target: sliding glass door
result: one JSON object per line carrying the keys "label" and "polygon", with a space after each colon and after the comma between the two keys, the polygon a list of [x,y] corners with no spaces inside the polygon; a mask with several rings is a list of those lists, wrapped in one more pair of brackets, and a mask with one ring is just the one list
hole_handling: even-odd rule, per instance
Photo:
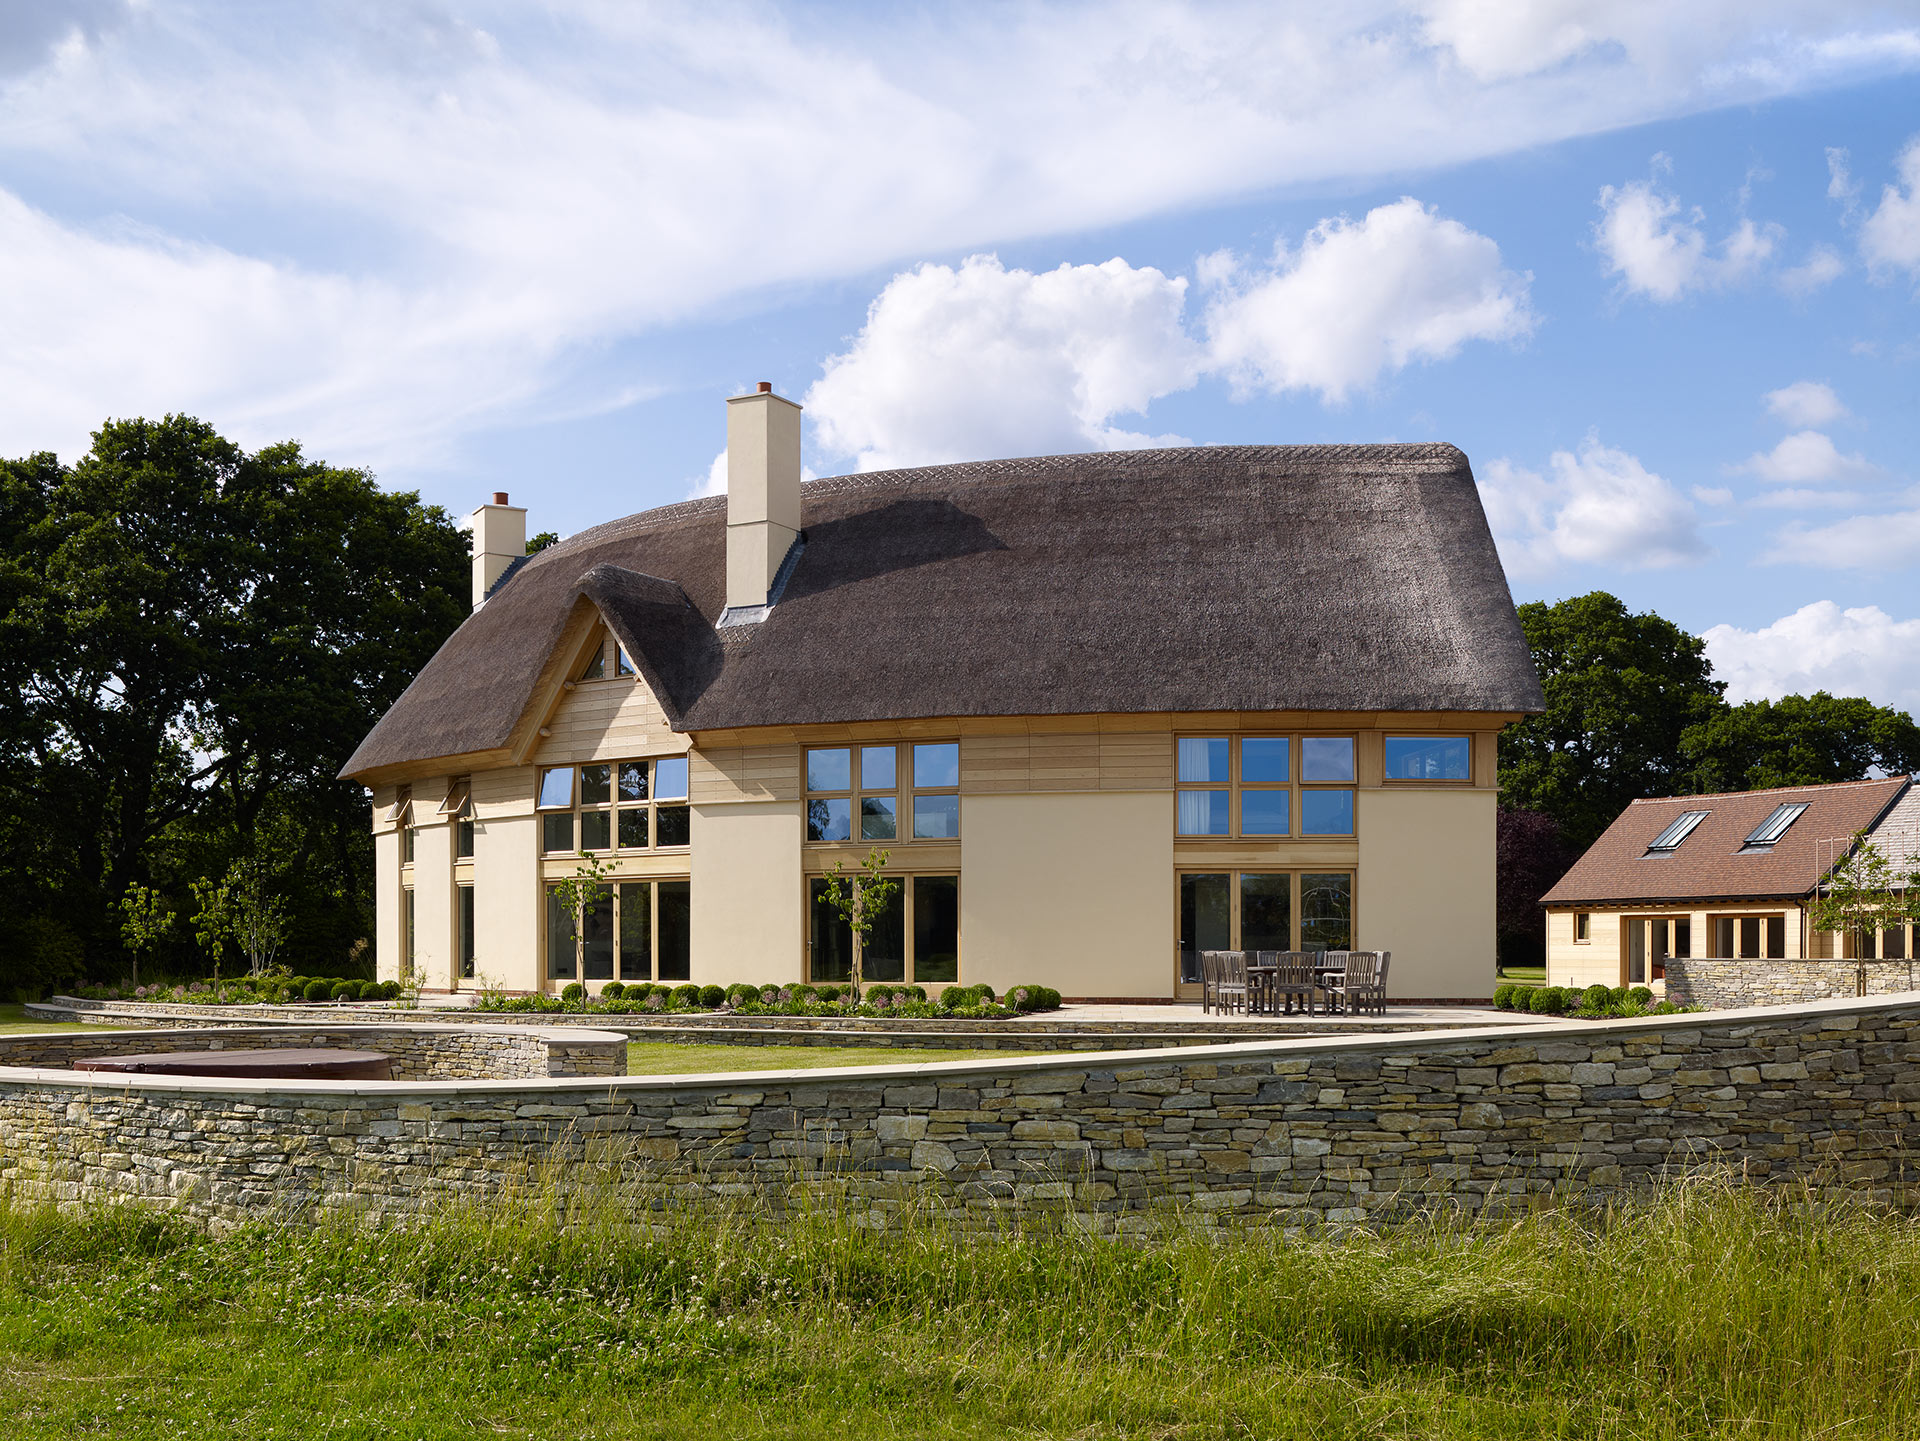
{"label": "sliding glass door", "polygon": [[1178,873],[1176,956],[1178,994],[1190,998],[1199,997],[1199,953],[1206,950],[1292,951],[1349,949],[1352,945],[1353,876],[1349,873],[1195,870]]}

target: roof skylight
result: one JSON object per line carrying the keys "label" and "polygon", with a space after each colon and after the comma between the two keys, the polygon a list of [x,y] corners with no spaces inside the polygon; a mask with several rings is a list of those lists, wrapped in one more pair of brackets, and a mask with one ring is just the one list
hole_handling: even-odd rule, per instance
{"label": "roof skylight", "polygon": [[1668,854],[1673,852],[1710,812],[1702,810],[1683,813],[1659,834],[1648,846],[1648,854]]}
{"label": "roof skylight", "polygon": [[1809,803],[1785,803],[1778,806],[1745,840],[1743,848],[1769,848],[1776,843],[1799,816],[1809,808]]}

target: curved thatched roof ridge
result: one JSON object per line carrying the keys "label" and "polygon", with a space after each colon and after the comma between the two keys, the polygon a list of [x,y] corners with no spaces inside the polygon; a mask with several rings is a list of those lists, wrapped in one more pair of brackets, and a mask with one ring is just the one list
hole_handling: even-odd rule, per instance
{"label": "curved thatched roof ridge", "polygon": [[802,487],[806,546],[772,615],[753,628],[713,632],[724,605],[725,498],[687,501],[596,526],[533,556],[452,636],[351,758],[345,774],[504,746],[577,597],[591,597],[645,670],[678,730],[921,717],[1236,710],[1538,711],[1544,703],[1465,455],[1451,445],[1436,444],[1210,447],[1009,459],[811,480]]}

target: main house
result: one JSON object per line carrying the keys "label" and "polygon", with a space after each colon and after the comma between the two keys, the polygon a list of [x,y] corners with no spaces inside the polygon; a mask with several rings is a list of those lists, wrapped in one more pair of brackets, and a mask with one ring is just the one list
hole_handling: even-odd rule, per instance
{"label": "main house", "polygon": [[[1072,997],[1165,1000],[1198,995],[1197,951],[1205,949],[1391,949],[1398,998],[1484,998],[1492,981],[1497,733],[1544,701],[1464,454],[1447,444],[1194,448],[1004,460],[801,481],[799,407],[762,387],[727,403],[728,495],[640,512],[525,556],[525,514],[500,495],[473,514],[475,607],[343,768],[373,791],[380,973],[436,987],[553,990],[575,979],[780,983],[845,978],[850,939],[820,895],[824,873],[882,848],[902,887],[868,944],[866,976],[927,984],[1040,981]],[[577,927],[550,890],[590,855],[607,871],[603,899]]]}
{"label": "main house", "polygon": [[[1911,926],[1855,937],[1815,929],[1810,918],[1818,887],[1864,832],[1889,859],[1903,867],[1920,858],[1920,791],[1909,778],[1897,776],[1849,783],[1639,800],[1630,805],[1545,897],[1549,984],[1565,986],[1640,984],[1660,992],[1672,971],[1690,961],[1907,960],[1914,956]],[[1764,983],[1748,981],[1753,995],[1768,993]]]}

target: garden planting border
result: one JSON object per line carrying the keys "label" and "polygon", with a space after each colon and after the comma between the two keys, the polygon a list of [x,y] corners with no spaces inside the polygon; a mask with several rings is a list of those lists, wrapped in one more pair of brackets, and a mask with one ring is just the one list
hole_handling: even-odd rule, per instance
{"label": "garden planting border", "polygon": [[[483,1082],[233,1082],[0,1067],[0,1184],[21,1200],[132,1201],[219,1221],[270,1212],[415,1211],[452,1198],[512,1193],[543,1177],[563,1187],[617,1174],[629,1204],[662,1207],[745,1199],[776,1215],[826,1187],[834,1203],[882,1225],[909,1206],[982,1227],[1044,1212],[1102,1231],[1182,1223],[1381,1223],[1440,1207],[1507,1210],[1549,1193],[1620,1194],[1705,1167],[1756,1183],[1799,1182],[1911,1206],[1920,1154],[1920,994],[1704,1014],[1135,1052],[718,1076],[580,1078]],[[0,1060],[27,1058],[40,1036],[0,1037]]]}

